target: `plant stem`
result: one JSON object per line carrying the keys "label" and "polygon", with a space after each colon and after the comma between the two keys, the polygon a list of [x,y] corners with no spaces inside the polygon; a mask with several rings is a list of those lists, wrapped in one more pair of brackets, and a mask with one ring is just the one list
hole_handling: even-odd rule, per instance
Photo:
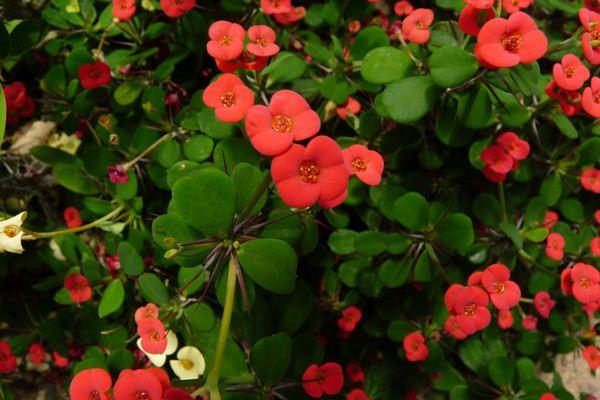
{"label": "plant stem", "polygon": [[502,215],[502,219],[503,223],[508,221],[507,212],[506,202],[504,188],[503,183],[499,183],[498,187],[499,191],[499,198],[501,209]]}
{"label": "plant stem", "polygon": [[522,261],[525,261],[529,263],[547,274],[556,278],[560,279],[561,277],[559,274],[545,267],[539,263],[528,254],[528,253],[521,249],[522,250],[519,250],[518,254]]}
{"label": "plant stem", "polygon": [[270,185],[271,179],[270,175],[267,173],[259,185],[254,192],[252,197],[245,208],[239,216],[237,221],[242,221],[251,213],[253,209],[256,205],[260,198]]}
{"label": "plant stem", "polygon": [[445,281],[449,284],[455,283],[454,282],[450,277],[441,264],[435,253],[435,252],[430,244],[425,244],[425,248],[428,254],[428,255],[436,268]]}
{"label": "plant stem", "polygon": [[221,400],[220,392],[218,387],[221,367],[223,362],[223,357],[227,342],[233,310],[236,286],[236,280],[235,263],[232,255],[229,261],[227,280],[225,303],[218,336],[214,360],[206,381],[205,385],[197,391],[192,393],[192,397],[196,397],[202,393],[209,392],[211,400]]}
{"label": "plant stem", "polygon": [[98,219],[89,223],[75,228],[65,229],[55,231],[47,232],[27,232],[27,234],[23,236],[23,240],[35,240],[47,238],[51,238],[71,233],[75,233],[87,230],[95,227],[100,224],[109,220],[117,216],[120,212],[124,210],[125,205],[121,205],[109,213]]}
{"label": "plant stem", "polygon": [[161,144],[172,137],[174,136],[174,132],[169,132],[161,137],[152,144],[133,159],[129,161],[122,165],[125,171],[126,171],[133,166],[138,162],[145,156]]}

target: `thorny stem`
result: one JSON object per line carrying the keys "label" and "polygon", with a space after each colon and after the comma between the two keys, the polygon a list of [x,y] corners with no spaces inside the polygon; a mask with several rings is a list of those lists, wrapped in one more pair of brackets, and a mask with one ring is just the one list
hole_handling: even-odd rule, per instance
{"label": "thorny stem", "polygon": [[35,240],[47,238],[51,238],[71,233],[75,233],[87,230],[95,227],[119,215],[124,209],[126,205],[121,205],[104,216],[96,220],[84,225],[75,228],[65,229],[48,232],[28,232],[23,236],[23,240]]}
{"label": "thorny stem", "polygon": [[209,392],[211,400],[221,400],[221,395],[219,389],[219,380],[220,372],[223,361],[223,357],[229,334],[230,325],[232,316],[235,297],[236,283],[235,261],[231,255],[229,262],[226,291],[225,303],[218,335],[214,361],[208,375],[207,380],[204,386],[190,395],[195,398],[203,393]]}
{"label": "thorny stem", "polygon": [[169,132],[161,137],[152,144],[133,159],[129,161],[122,165],[123,169],[126,171],[133,166],[149,153],[161,144],[167,140],[175,136],[175,132]]}

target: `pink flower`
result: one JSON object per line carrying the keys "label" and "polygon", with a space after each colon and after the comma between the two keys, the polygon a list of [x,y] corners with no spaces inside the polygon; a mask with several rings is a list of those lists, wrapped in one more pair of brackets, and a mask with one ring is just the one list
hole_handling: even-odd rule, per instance
{"label": "pink flower", "polygon": [[506,329],[510,329],[513,325],[514,323],[514,319],[512,311],[508,310],[503,310],[498,313],[498,324],[500,328],[506,330]]}
{"label": "pink flower", "polygon": [[572,289],[574,297],[580,302],[584,304],[591,302],[596,302],[600,300],[600,273],[594,266],[582,263],[576,263],[571,270],[571,277],[573,282]]}
{"label": "pink flower", "polygon": [[213,23],[209,29],[209,36],[211,40],[206,44],[207,52],[214,58],[220,60],[232,60],[236,58],[242,53],[243,47],[243,43],[245,36],[245,31],[243,27],[236,23],[232,23],[228,21],[221,20]]}
{"label": "pink flower", "polygon": [[492,264],[483,271],[481,278],[483,287],[489,292],[491,301],[498,310],[507,310],[515,306],[519,303],[521,296],[521,292],[519,286],[514,282],[510,280],[510,272],[508,268],[502,264]]}
{"label": "pink flower", "polygon": [[110,166],[107,168],[108,170],[109,179],[112,183],[117,184],[124,184],[128,182],[129,178],[129,177],[123,166],[119,165],[115,166]]}
{"label": "pink flower", "polygon": [[209,107],[214,109],[216,118],[221,121],[231,123],[241,121],[254,103],[254,94],[242,81],[238,76],[230,73],[226,73],[221,75],[204,90],[202,98],[205,104]]}
{"label": "pink flower", "polygon": [[558,261],[563,259],[564,255],[565,240],[564,240],[563,236],[555,232],[551,232],[546,239],[546,246],[545,251],[547,256],[554,261]]}
{"label": "pink flower", "polygon": [[419,45],[427,43],[429,41],[430,35],[429,27],[432,23],[434,19],[434,14],[432,10],[423,8],[419,8],[410,13],[404,20],[402,26],[402,35],[411,42]]}
{"label": "pink flower", "polygon": [[562,89],[569,91],[579,90],[588,79],[589,79],[590,73],[587,67],[582,63],[578,57],[572,54],[567,54],[562,57],[561,63],[554,64],[553,69],[553,76],[558,86]]}
{"label": "pink flower", "polygon": [[347,170],[350,175],[355,175],[364,183],[371,186],[375,186],[380,183],[384,165],[384,161],[380,154],[375,151],[369,150],[366,146],[360,145],[353,145],[344,150],[344,159]]}
{"label": "pink flower", "polygon": [[251,54],[261,57],[267,57],[275,55],[279,52],[279,46],[275,43],[276,39],[276,35],[272,28],[266,25],[256,25],[250,27],[248,31],[248,36],[250,41],[246,46],[247,51]]}
{"label": "pink flower", "polygon": [[535,295],[534,300],[534,304],[535,308],[539,315],[544,318],[548,318],[552,309],[553,309],[555,305],[555,301],[551,298],[549,293],[545,291],[540,291]]}
{"label": "pink flower", "polygon": [[522,323],[524,329],[529,330],[534,330],[537,328],[537,324],[538,320],[535,316],[531,315],[527,315],[523,318]]}

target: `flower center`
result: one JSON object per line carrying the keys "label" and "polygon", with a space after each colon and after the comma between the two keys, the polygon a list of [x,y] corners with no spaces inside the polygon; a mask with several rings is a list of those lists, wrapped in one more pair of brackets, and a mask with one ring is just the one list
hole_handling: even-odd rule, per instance
{"label": "flower center", "polygon": [[100,393],[96,390],[92,390],[89,394],[88,399],[91,400],[100,400],[101,398]]}
{"label": "flower center", "polygon": [[575,68],[571,66],[569,67],[564,68],[565,75],[569,78],[570,78],[574,75],[575,69]]}
{"label": "flower center", "polygon": [[506,51],[515,53],[519,50],[522,44],[522,39],[520,34],[516,33],[508,35],[507,35],[502,38],[501,43],[504,48]]}
{"label": "flower center", "polygon": [[413,351],[417,351],[420,347],[419,343],[417,342],[413,342],[412,346],[411,346],[413,350]]}
{"label": "flower center", "polygon": [[195,363],[188,359],[183,359],[179,361],[181,362],[181,364],[185,369],[189,370],[193,368]]}
{"label": "flower center", "polygon": [[292,119],[286,116],[282,115],[278,115],[273,118],[272,123],[272,128],[278,133],[288,133],[292,131],[293,127],[293,123]]}
{"label": "flower center", "polygon": [[417,29],[422,30],[426,30],[428,28],[426,24],[422,21],[417,21],[416,26]]}
{"label": "flower center", "polygon": [[219,40],[219,44],[222,46],[229,46],[232,42],[233,41],[231,37],[228,35],[223,35]]}
{"label": "flower center", "polygon": [[224,92],[220,97],[220,101],[223,107],[227,107],[227,108],[231,107],[236,103],[236,99],[235,95],[231,92]]}
{"label": "flower center", "polygon": [[123,10],[126,10],[130,8],[127,0],[121,0],[119,3],[119,8]]}
{"label": "flower center", "polygon": [[363,159],[359,158],[355,158],[352,162],[352,164],[351,164],[354,171],[358,172],[362,172],[366,171],[367,167],[367,164]]}
{"label": "flower center", "polygon": [[593,98],[594,102],[600,104],[600,90],[595,92],[594,91]]}
{"label": "flower center", "polygon": [[7,237],[12,238],[16,236],[21,230],[19,226],[15,225],[9,225],[5,227],[3,232]]}
{"label": "flower center", "polygon": [[582,277],[579,279],[579,283],[582,287],[587,289],[587,288],[591,287],[591,284],[587,277]]}
{"label": "flower center", "polygon": [[301,165],[299,170],[299,174],[302,181],[313,184],[318,182],[320,173],[320,167],[316,163],[312,162],[306,162]]}
{"label": "flower center", "polygon": [[93,79],[98,79],[100,78],[100,74],[99,70],[95,69],[94,69],[89,72],[89,77]]}
{"label": "flower center", "polygon": [[504,282],[496,281],[493,286],[494,286],[494,289],[498,295],[504,293],[505,289],[505,284]]}
{"label": "flower center", "polygon": [[145,391],[141,391],[143,392],[136,392],[135,395],[134,400],[152,400],[152,396],[147,392]]}
{"label": "flower center", "polygon": [[511,5],[516,7],[517,6],[519,5],[519,0],[511,0]]}
{"label": "flower center", "polygon": [[159,341],[161,340],[161,336],[159,332],[155,330],[153,330],[152,332],[151,330],[150,338],[155,341]]}
{"label": "flower center", "polygon": [[476,305],[473,303],[469,304],[464,307],[464,314],[468,316],[472,316],[475,315]]}
{"label": "flower center", "polygon": [[267,46],[268,45],[268,41],[265,38],[261,37],[257,39],[256,38],[255,44],[263,48]]}
{"label": "flower center", "polygon": [[592,40],[600,40],[600,24],[596,23],[592,28],[590,32],[590,37],[591,35]]}

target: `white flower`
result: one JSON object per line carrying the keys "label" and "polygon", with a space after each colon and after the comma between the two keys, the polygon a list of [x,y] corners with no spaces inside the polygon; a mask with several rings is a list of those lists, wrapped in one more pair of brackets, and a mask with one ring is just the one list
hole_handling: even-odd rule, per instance
{"label": "white flower", "polygon": [[24,250],[21,243],[23,232],[21,227],[27,216],[27,212],[23,212],[15,216],[5,220],[0,220],[0,252],[22,253]]}
{"label": "white flower", "polygon": [[166,348],[164,352],[160,354],[152,354],[148,353],[142,348],[141,343],[141,337],[136,342],[139,349],[146,355],[153,365],[157,367],[161,367],[165,364],[167,356],[173,354],[177,349],[178,345],[178,341],[177,337],[174,332],[168,330],[167,335],[167,344]]}
{"label": "white flower", "polygon": [[185,346],[180,349],[177,354],[178,360],[171,360],[170,365],[174,373],[182,380],[198,379],[200,375],[202,375],[205,369],[205,361],[203,355],[196,347],[190,346]]}
{"label": "white flower", "polygon": [[81,144],[81,140],[75,135],[68,135],[64,132],[59,134],[57,133],[54,134],[48,139],[47,144],[48,146],[62,150],[70,154],[74,155]]}

